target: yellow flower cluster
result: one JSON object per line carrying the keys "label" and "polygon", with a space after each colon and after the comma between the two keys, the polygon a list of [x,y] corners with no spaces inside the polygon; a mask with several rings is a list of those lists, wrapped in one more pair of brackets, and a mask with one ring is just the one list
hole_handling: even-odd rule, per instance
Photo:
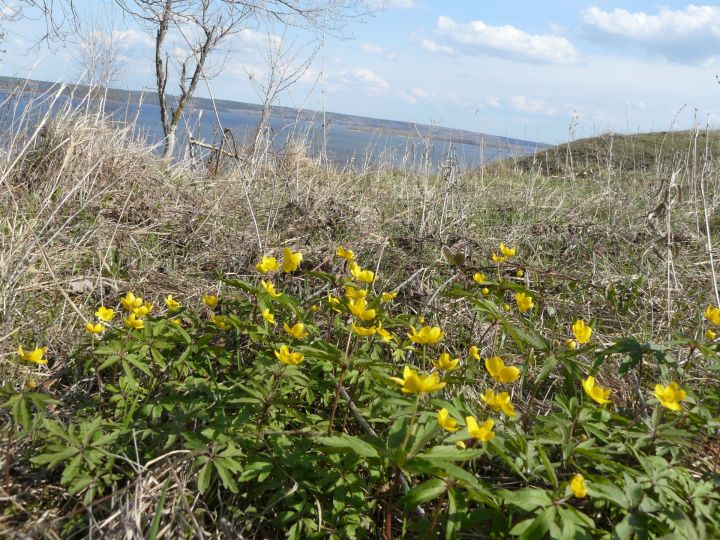
{"label": "yellow flower cluster", "polygon": [[147,316],[153,309],[153,304],[150,302],[144,302],[142,298],[135,295],[133,292],[129,291],[121,298],[120,303],[123,308],[128,314],[126,318],[124,319],[125,325],[132,329],[142,329],[145,325],[143,318]]}

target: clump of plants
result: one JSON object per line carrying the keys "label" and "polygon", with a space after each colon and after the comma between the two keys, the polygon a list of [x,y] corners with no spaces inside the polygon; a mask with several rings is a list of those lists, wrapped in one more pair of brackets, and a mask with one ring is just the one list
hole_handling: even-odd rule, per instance
{"label": "clump of plants", "polygon": [[[222,522],[225,536],[271,538],[459,537],[580,538],[714,537],[720,533],[720,483],[717,463],[720,391],[717,385],[693,377],[694,368],[717,374],[720,306],[705,309],[707,325],[694,336],[674,336],[665,343],[645,342],[627,334],[604,343],[596,339],[603,323],[586,316],[564,321],[548,316],[544,300],[516,248],[501,244],[482,267],[459,263],[448,268],[448,286],[437,290],[447,301],[440,311],[405,296],[403,287],[385,288],[376,272],[360,264],[354,252],[339,245],[327,272],[304,267],[302,254],[286,247],[280,260],[268,252],[258,263],[254,280],[224,279],[219,291],[208,291],[201,301],[167,296],[162,307],[129,291],[114,305],[99,306],[85,326],[89,337],[63,372],[73,390],[60,396],[30,377],[21,388],[5,385],[0,396],[15,425],[7,449],[8,479],[14,472],[38,475],[62,489],[64,514],[54,519],[65,535],[86,531],[116,511],[119,498],[132,493],[150,475],[156,475],[159,496],[138,524],[141,537],[188,537],[211,522]],[[20,345],[16,361],[44,365],[53,354],[40,344]],[[630,393],[612,387],[618,379]]]}

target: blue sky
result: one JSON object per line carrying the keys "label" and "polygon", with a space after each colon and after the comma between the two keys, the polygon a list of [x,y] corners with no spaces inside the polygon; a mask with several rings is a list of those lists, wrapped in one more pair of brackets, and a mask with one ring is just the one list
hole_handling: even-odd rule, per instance
{"label": "blue sky", "polygon": [[[329,111],[440,125],[546,142],[561,142],[570,137],[589,136],[608,131],[627,132],[691,128],[695,119],[720,129],[720,86],[715,77],[720,71],[720,6],[682,2],[608,1],[569,2],[506,1],[370,0],[373,5],[384,7],[363,21],[351,21],[346,29],[353,39],[327,37],[305,74],[279,98],[282,104]],[[214,97],[257,103],[269,71],[265,60],[268,43],[307,43],[308,37],[282,34],[276,27],[268,32],[244,31],[225,44],[231,55],[215,58],[218,74],[210,83]],[[142,29],[117,13],[111,0],[78,0],[87,31],[115,34],[123,69],[116,87],[153,90],[152,40]],[[0,74],[52,80],[77,80],[80,70],[78,60],[82,46],[76,42],[53,51],[27,48],[44,27],[39,20],[25,20],[9,26]],[[309,48],[298,52],[297,66]],[[182,49],[181,36],[177,33],[172,37]],[[207,96],[207,89],[200,85],[199,95]]]}

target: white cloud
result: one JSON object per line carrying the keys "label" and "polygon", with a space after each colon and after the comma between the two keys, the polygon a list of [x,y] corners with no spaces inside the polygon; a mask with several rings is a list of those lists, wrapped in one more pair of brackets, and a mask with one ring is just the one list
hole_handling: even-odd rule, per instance
{"label": "white cloud", "polygon": [[420,46],[425,49],[431,52],[438,53],[453,54],[454,52],[453,48],[449,46],[440,44],[430,39],[424,38],[420,40]]}
{"label": "white cloud", "polygon": [[557,110],[553,107],[549,106],[545,101],[541,100],[531,99],[522,95],[510,96],[509,100],[511,105],[516,111],[525,113],[542,114],[548,116],[554,116],[557,114]]}
{"label": "white cloud", "polygon": [[379,75],[367,68],[357,68],[350,70],[344,70],[339,73],[343,86],[349,86],[357,88],[361,88],[369,95],[382,95],[387,93],[390,89],[390,85]]}
{"label": "white cloud", "polygon": [[581,11],[581,18],[590,31],[591,36],[611,43],[634,46],[673,61],[692,63],[706,61],[717,56],[720,48],[720,7],[715,6],[690,4],[684,9],[675,10],[665,7],[660,8],[657,14],[642,12],[631,12],[624,9],[605,11],[597,7],[591,7]]}
{"label": "white cloud", "polygon": [[370,43],[360,43],[360,46],[359,44],[360,49],[366,52],[380,54],[384,53],[384,48],[374,44]]}
{"label": "white cloud", "polygon": [[441,44],[424,38],[420,45],[427,49],[442,52],[451,52],[457,50],[470,55],[482,54],[534,63],[557,63],[562,64],[578,62],[580,55],[571,42],[562,36],[550,34],[529,34],[511,25],[491,26],[479,20],[461,24],[446,16],[438,17],[436,33],[449,43]]}
{"label": "white cloud", "polygon": [[147,33],[132,29],[126,30],[114,30],[110,33],[99,31],[90,32],[80,44],[81,49],[96,45],[102,44],[106,46],[111,46],[120,49],[128,49],[137,46],[151,48],[155,46],[155,42]]}
{"label": "white cloud", "polygon": [[249,28],[244,28],[232,37],[244,48],[264,49],[271,45],[278,48],[282,42],[281,37],[275,34],[257,31]]}
{"label": "white cloud", "polygon": [[147,33],[132,29],[126,30],[114,30],[112,33],[113,39],[123,47],[129,47],[137,45],[151,48],[155,46],[155,41]]}
{"label": "white cloud", "polygon": [[223,71],[223,75],[226,75],[237,78],[263,81],[265,77],[265,71],[262,67],[233,60],[228,62]]}
{"label": "white cloud", "polygon": [[419,7],[418,1],[414,0],[369,0],[368,4],[373,8],[378,9],[411,9]]}

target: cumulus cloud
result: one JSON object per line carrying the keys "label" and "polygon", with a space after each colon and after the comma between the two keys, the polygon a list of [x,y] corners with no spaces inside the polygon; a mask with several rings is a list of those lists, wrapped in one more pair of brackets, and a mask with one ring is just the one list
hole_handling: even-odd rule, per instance
{"label": "cumulus cloud", "polygon": [[509,101],[511,105],[516,111],[525,113],[540,114],[548,116],[555,116],[558,112],[554,107],[550,106],[543,100],[532,99],[522,95],[510,96]]}
{"label": "cumulus cloud", "polygon": [[460,52],[470,55],[482,54],[533,63],[553,63],[564,64],[577,62],[581,56],[569,40],[562,36],[551,34],[530,34],[511,25],[492,26],[478,20],[463,24],[445,16],[439,16],[437,23],[436,32],[444,41],[440,43],[427,39],[421,40],[420,45],[430,51],[447,53]]}
{"label": "cumulus cloud", "polygon": [[683,9],[660,8],[656,14],[644,12],[631,12],[625,9],[603,10],[597,7],[591,7],[581,11],[581,18],[591,37],[622,46],[633,46],[673,61],[691,63],[705,61],[717,56],[720,48],[720,7],[707,5],[691,5]]}

